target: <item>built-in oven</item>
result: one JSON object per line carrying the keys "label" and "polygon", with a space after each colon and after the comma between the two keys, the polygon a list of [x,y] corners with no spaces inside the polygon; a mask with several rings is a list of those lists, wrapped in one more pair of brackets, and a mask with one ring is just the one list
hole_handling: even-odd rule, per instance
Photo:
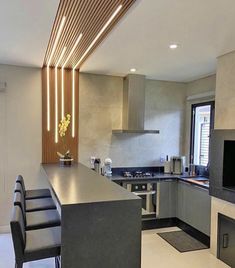
{"label": "built-in oven", "polygon": [[142,199],[142,217],[145,218],[156,218],[156,190],[157,184],[155,183],[135,182],[132,183],[128,182],[129,183],[124,183],[123,186],[129,191],[138,196]]}

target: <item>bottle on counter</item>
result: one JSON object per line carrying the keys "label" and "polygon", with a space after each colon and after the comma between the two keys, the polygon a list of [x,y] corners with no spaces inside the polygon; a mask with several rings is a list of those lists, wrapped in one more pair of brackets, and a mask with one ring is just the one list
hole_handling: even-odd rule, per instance
{"label": "bottle on counter", "polygon": [[189,168],[189,175],[191,176],[195,176],[196,174],[196,168],[194,164],[190,163]]}
{"label": "bottle on counter", "polygon": [[101,162],[100,158],[96,158],[94,162],[94,169],[99,175],[101,173],[100,166]]}
{"label": "bottle on counter", "polygon": [[93,170],[95,170],[94,164],[96,157],[95,156],[91,156],[90,159],[90,163],[92,171]]}
{"label": "bottle on counter", "polygon": [[164,173],[169,174],[171,173],[171,162],[169,160],[168,154],[166,157],[166,161],[164,163]]}

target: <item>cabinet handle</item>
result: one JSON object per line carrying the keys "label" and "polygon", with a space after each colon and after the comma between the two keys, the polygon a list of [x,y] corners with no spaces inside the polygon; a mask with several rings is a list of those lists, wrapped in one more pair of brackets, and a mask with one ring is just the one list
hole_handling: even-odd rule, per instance
{"label": "cabinet handle", "polygon": [[134,194],[138,196],[147,195],[152,195],[156,194],[156,191],[143,191],[139,192],[131,192]]}
{"label": "cabinet handle", "polygon": [[223,234],[223,248],[228,248],[229,239],[229,235],[227,234]]}

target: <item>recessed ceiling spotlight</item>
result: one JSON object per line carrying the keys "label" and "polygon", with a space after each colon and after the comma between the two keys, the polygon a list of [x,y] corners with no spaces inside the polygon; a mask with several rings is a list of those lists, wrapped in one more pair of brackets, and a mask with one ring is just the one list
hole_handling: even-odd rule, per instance
{"label": "recessed ceiling spotlight", "polygon": [[131,72],[136,72],[136,69],[135,68],[131,68],[130,71]]}
{"label": "recessed ceiling spotlight", "polygon": [[178,48],[178,44],[174,43],[173,43],[169,45],[169,48],[173,50],[177,48]]}

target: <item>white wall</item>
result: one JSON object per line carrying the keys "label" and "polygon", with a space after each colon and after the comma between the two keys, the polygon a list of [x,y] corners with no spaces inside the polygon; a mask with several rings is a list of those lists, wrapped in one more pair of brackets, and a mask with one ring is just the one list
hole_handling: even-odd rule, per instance
{"label": "white wall", "polygon": [[16,175],[21,174],[24,176],[27,188],[35,188],[47,185],[46,181],[40,174],[41,152],[41,69],[18,67],[14,66],[0,65],[0,81],[7,81],[7,90],[0,93],[0,153],[0,227],[0,231],[5,229],[9,222],[9,218],[11,211],[14,185]]}

